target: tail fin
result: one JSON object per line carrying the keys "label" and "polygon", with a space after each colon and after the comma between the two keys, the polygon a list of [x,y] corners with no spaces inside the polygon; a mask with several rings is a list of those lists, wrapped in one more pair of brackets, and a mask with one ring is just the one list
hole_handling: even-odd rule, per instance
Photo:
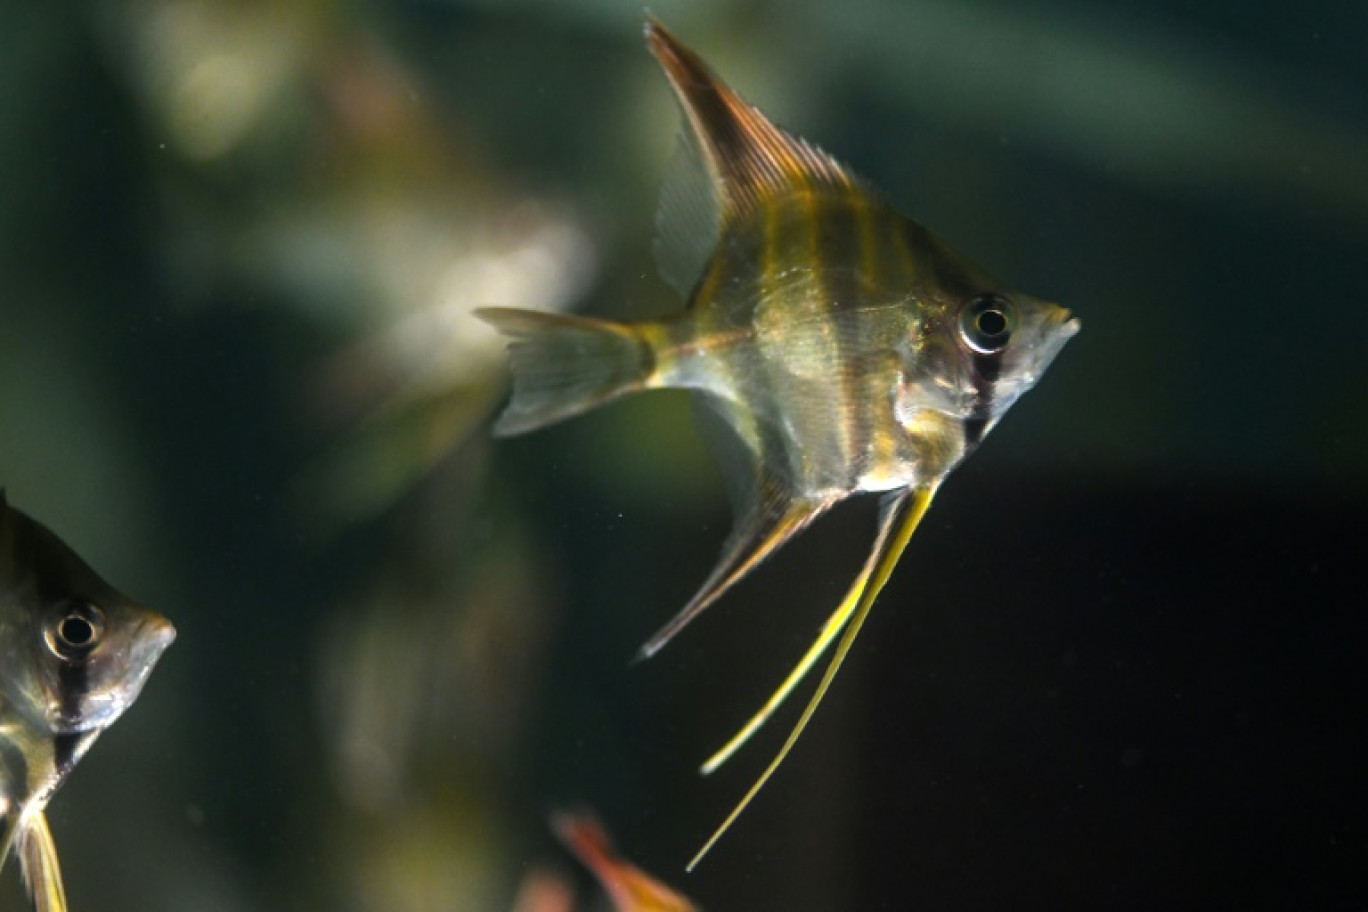
{"label": "tail fin", "polygon": [[645,336],[633,327],[589,318],[507,308],[481,308],[474,313],[510,338],[509,351],[513,380],[512,399],[493,427],[498,436],[516,435],[584,412],[619,396],[645,388],[646,382],[654,370],[655,356]]}

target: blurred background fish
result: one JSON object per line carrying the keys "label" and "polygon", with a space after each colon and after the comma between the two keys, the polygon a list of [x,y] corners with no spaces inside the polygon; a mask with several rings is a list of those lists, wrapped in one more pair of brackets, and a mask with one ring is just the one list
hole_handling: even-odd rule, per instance
{"label": "blurred background fish", "polygon": [[552,815],[551,826],[558,839],[591,871],[611,898],[617,912],[696,912],[697,908],[687,899],[637,867],[617,853],[607,832],[601,823],[587,811],[571,812],[567,811]]}
{"label": "blurred background fish", "polygon": [[106,583],[49,530],[11,506],[0,488],[0,868],[17,845],[24,879],[39,912],[65,912],[66,900],[57,854],[44,812],[50,799],[98,736],[136,700],[159,657],[175,638],[175,629],[162,615],[131,601]]}

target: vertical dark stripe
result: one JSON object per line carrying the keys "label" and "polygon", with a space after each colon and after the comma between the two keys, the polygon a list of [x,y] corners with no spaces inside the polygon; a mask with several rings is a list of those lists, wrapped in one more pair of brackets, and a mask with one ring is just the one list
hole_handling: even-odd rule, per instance
{"label": "vertical dark stripe", "polygon": [[988,417],[977,413],[963,421],[964,437],[964,457],[968,456],[977,446],[981,440],[987,425]]}
{"label": "vertical dark stripe", "polygon": [[66,733],[54,736],[52,740],[53,754],[53,764],[59,779],[64,778],[76,762],[78,749],[85,735],[80,733]]}
{"label": "vertical dark stripe", "polygon": [[992,405],[995,393],[995,384],[1000,375],[1002,359],[1001,353],[994,354],[975,354],[971,362],[972,380],[976,390],[971,416],[963,421],[965,449],[965,457],[978,445],[992,416]]}
{"label": "vertical dark stripe", "polygon": [[63,662],[59,667],[58,673],[60,708],[63,718],[69,721],[77,719],[80,714],[84,699],[89,689],[88,667],[82,662],[74,663]]}

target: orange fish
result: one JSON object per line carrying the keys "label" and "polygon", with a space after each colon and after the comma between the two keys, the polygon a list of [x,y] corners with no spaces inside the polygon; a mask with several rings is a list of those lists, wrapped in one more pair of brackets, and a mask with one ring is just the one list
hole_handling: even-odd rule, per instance
{"label": "orange fish", "polygon": [[597,820],[585,813],[560,813],[552,816],[551,826],[558,838],[595,876],[611,898],[618,912],[698,912],[691,902],[616,854],[607,833]]}

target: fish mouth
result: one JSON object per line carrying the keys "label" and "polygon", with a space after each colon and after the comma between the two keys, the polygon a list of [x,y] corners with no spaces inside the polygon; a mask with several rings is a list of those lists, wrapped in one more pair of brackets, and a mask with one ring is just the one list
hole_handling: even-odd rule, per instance
{"label": "fish mouth", "polygon": [[1056,332],[1061,336],[1061,343],[1077,334],[1081,328],[1081,320],[1073,315],[1072,311],[1066,308],[1060,307],[1054,317],[1056,325]]}
{"label": "fish mouth", "polygon": [[150,619],[144,623],[143,636],[147,643],[146,647],[149,654],[158,655],[173,643],[178,635],[176,629],[172,623],[164,617],[158,616]]}
{"label": "fish mouth", "polygon": [[135,697],[166,649],[176,640],[177,632],[173,624],[166,618],[156,615],[143,622],[136,638],[132,664],[136,670],[131,687],[131,696]]}
{"label": "fish mouth", "polygon": [[1025,374],[1027,386],[1033,385],[1065,345],[1081,328],[1081,321],[1073,315],[1069,309],[1053,304],[1041,322],[1032,340],[1033,344],[1030,367]]}

